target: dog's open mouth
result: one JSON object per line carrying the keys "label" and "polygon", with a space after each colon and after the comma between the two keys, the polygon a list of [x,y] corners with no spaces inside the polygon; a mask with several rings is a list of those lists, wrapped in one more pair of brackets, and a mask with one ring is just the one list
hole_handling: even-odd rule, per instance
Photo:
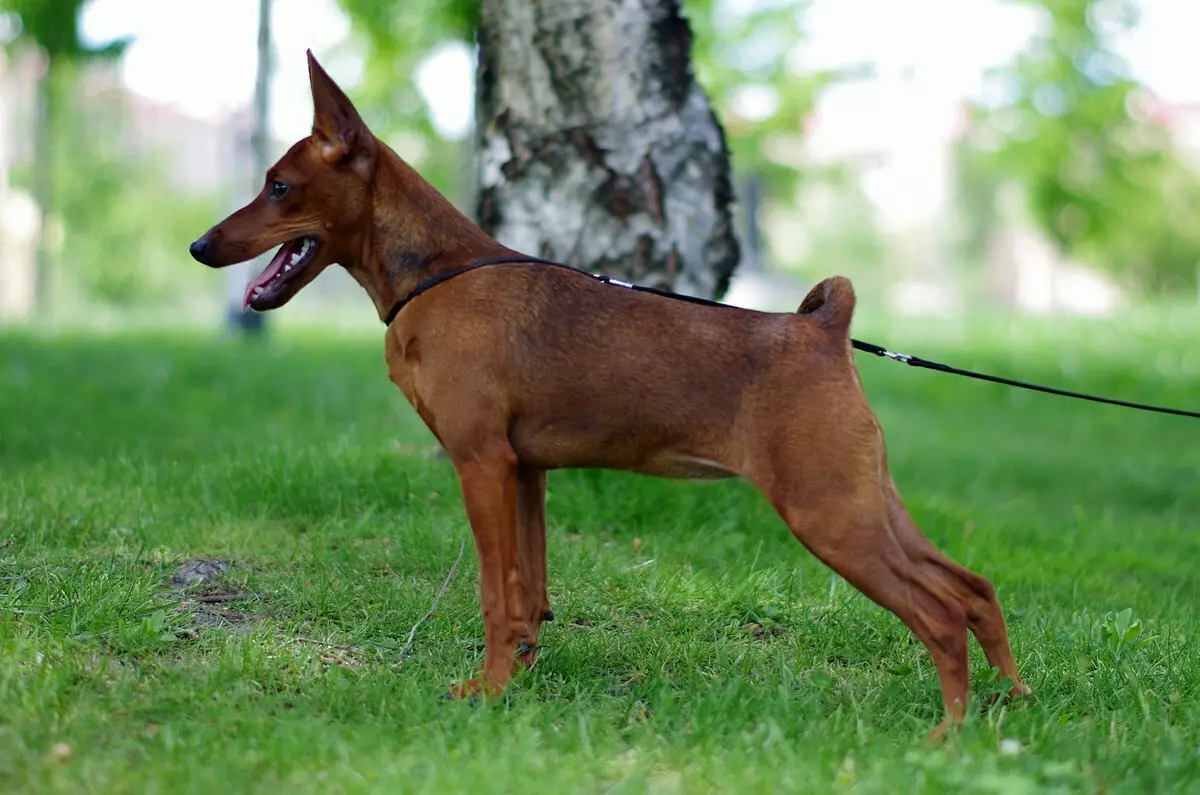
{"label": "dog's open mouth", "polygon": [[312,237],[301,237],[283,244],[262,273],[247,286],[243,301],[243,312],[249,307],[259,311],[276,307],[278,299],[284,297],[289,283],[297,277],[312,260],[320,245],[319,241]]}

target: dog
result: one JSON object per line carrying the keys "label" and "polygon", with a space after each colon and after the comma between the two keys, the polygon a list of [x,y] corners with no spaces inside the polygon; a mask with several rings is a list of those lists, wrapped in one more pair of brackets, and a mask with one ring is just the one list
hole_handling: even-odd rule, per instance
{"label": "dog", "polygon": [[[496,696],[506,686],[516,664],[533,665],[542,623],[554,618],[547,592],[545,525],[546,472],[562,468],[607,468],[669,478],[745,478],[761,491],[804,547],[870,599],[897,615],[929,650],[939,675],[945,714],[932,737],[963,721],[968,700],[967,631],[971,630],[1013,698],[1030,692],[1018,675],[1000,605],[990,581],[948,559],[917,529],[889,473],[882,430],[864,394],[848,336],[856,299],[850,281],[836,276],[817,283],[794,313],[769,313],[680,301],[613,286],[584,272],[546,266],[493,240],[370,131],[350,101],[308,51],[314,115],[313,129],[268,170],[260,194],[191,244],[190,254],[202,264],[221,269],[280,247],[267,268],[247,286],[243,308],[263,312],[281,307],[331,264],[342,265],[369,295],[386,327],[387,373],[442,445],[457,473],[478,556],[486,654],[480,676],[451,687],[454,697]],[[510,261],[505,267],[469,267],[496,256]]]}

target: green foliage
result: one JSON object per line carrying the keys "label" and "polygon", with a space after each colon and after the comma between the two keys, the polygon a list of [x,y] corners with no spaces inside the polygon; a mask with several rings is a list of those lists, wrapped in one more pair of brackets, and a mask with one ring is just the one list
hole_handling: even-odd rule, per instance
{"label": "green foliage", "polygon": [[137,620],[119,625],[119,629],[112,641],[114,649],[129,654],[142,654],[151,653],[176,639],[165,610],[160,608]]}
{"label": "green foliage", "polygon": [[[929,657],[900,622],[846,585],[795,542],[769,504],[743,482],[687,483],[610,472],[561,471],[549,475],[550,594],[557,619],[546,627],[537,668],[517,675],[507,696],[494,706],[442,702],[447,683],[470,675],[483,656],[476,564],[458,485],[450,463],[421,455],[434,440],[381,371],[379,330],[361,336],[280,328],[267,346],[185,331],[0,335],[0,791],[40,793],[529,793],[621,792],[770,793],[1192,793],[1200,786],[1200,560],[1198,458],[1178,437],[1183,420],[1063,401],[860,358],[863,381],[888,436],[890,465],[920,526],[948,555],[993,579],[1006,612],[1014,653],[1035,698],[1018,706],[982,706],[993,675],[974,641],[969,723],[941,749],[920,746],[941,708]],[[1189,346],[1200,329],[1195,311],[1171,315],[1155,306],[1116,324],[1100,319],[917,324],[901,318],[889,333],[864,327],[863,336],[937,358],[1132,399],[1186,405],[1200,393],[1200,366]],[[214,556],[234,563],[206,594],[262,594],[265,599],[203,605],[170,586],[180,563]],[[435,613],[419,627],[409,659],[395,654],[436,596],[464,538],[468,548]],[[58,742],[74,749],[66,763],[47,756]]]}
{"label": "green foliage", "polygon": [[1137,24],[1137,5],[1131,0],[1014,0],[1044,11],[1045,28],[1009,65],[996,73],[994,86],[1003,96],[997,104],[973,108],[974,128],[960,154],[965,199],[975,215],[974,243],[978,245],[992,216],[980,201],[997,185],[1010,180],[1023,189],[1033,221],[1057,244],[1062,252],[1108,272],[1127,285],[1157,291],[1193,286],[1200,257],[1200,229],[1194,220],[1200,208],[1200,179],[1178,159],[1168,129],[1147,112],[1145,91],[1129,75],[1125,62],[1109,48],[1110,37]]}
{"label": "green foliage", "polygon": [[421,155],[410,159],[435,186],[452,197],[463,198],[459,189],[470,154],[470,141],[454,142],[443,140],[434,129],[427,102],[418,88],[416,76],[419,64],[440,46],[450,42],[472,42],[479,13],[479,0],[337,0],[351,22],[352,39],[364,57],[363,81],[351,92],[367,123],[379,136],[394,144],[404,140],[413,142]]}
{"label": "green foliage", "polygon": [[[804,172],[797,161],[803,126],[819,91],[836,76],[831,73],[803,73],[789,66],[791,52],[805,38],[801,19],[806,0],[760,3],[746,11],[733,12],[720,0],[683,0],[683,10],[694,32],[693,55],[696,76],[709,94],[726,131],[736,177],[754,175],[764,182],[768,200],[791,203]],[[428,109],[416,85],[416,67],[439,46],[449,41],[473,43],[479,16],[479,0],[416,0],[338,0],[351,21],[354,38],[367,52],[364,80],[354,91],[354,100],[362,102],[367,121],[383,135],[417,136],[427,156],[418,166],[442,189],[452,185],[455,173],[462,168],[463,149],[438,139],[429,121]],[[739,114],[739,100],[754,91],[764,99],[769,112],[749,117]]]}
{"label": "green foliage", "polygon": [[1125,654],[1135,652],[1154,642],[1154,637],[1145,635],[1145,628],[1141,619],[1134,619],[1130,607],[1118,612],[1108,612],[1102,618],[1099,625],[1100,636],[1115,660],[1120,660]]}
{"label": "green foliage", "polygon": [[0,0],[0,14],[7,13],[13,15],[17,22],[16,35],[13,41],[17,44],[29,43],[38,47],[53,61],[84,61],[97,58],[114,58],[123,54],[129,42],[124,38],[96,47],[90,47],[84,44],[80,36],[79,24],[83,8],[91,0]]}
{"label": "green foliage", "polygon": [[[859,182],[840,169],[832,168],[821,176],[820,185],[808,185],[805,205],[808,240],[807,251],[803,252],[803,263],[810,276],[823,276],[832,269],[854,280],[877,278],[888,257],[887,240],[875,224],[875,208]],[[776,255],[774,261],[786,261],[783,256]]]}
{"label": "green foliage", "polygon": [[[693,32],[693,64],[698,81],[705,88],[725,129],[736,179],[753,175],[765,185],[764,198],[774,203],[791,204],[806,174],[801,158],[805,124],[822,90],[842,75],[832,71],[804,72],[792,66],[793,54],[804,42],[803,14],[809,0],[777,0],[753,4],[751,8],[734,12],[722,0],[683,0],[684,11]],[[763,105],[761,113],[746,113],[746,100],[753,96]]]}
{"label": "green foliage", "polygon": [[219,288],[216,282],[203,270],[192,267],[186,255],[186,243],[221,215],[213,196],[193,196],[171,187],[165,180],[170,165],[157,155],[121,153],[115,141],[102,150],[67,148],[62,159],[62,174],[87,174],[87,180],[65,179],[59,187],[60,211],[64,229],[61,273],[83,297],[120,307],[169,303],[183,307],[195,293]]}
{"label": "green foliage", "polygon": [[[53,165],[56,181],[56,215],[63,231],[54,283],[68,295],[117,307],[143,306],[165,302],[185,304],[187,298],[214,284],[200,270],[178,266],[185,255],[180,241],[188,241],[220,214],[214,196],[199,196],[174,188],[169,181],[170,165],[156,152],[147,153],[129,144],[121,104],[109,105],[95,101],[77,101],[68,93],[60,108],[60,123],[54,128]],[[28,164],[12,170],[14,184],[28,190],[33,184],[33,169]],[[58,72],[64,91],[73,91],[78,67],[71,63]]]}
{"label": "green foliage", "polygon": [[[34,198],[41,210],[43,219],[37,246],[38,260],[38,298],[43,311],[47,309],[47,285],[60,282],[55,273],[60,252],[54,250],[49,237],[49,229],[62,210],[59,192],[58,145],[67,132],[62,125],[69,113],[63,101],[70,93],[75,68],[84,63],[120,58],[127,48],[128,39],[119,39],[97,47],[90,47],[81,40],[79,27],[82,10],[88,0],[0,0],[0,14],[16,24],[7,25],[11,39],[3,43],[10,49],[32,48],[38,50],[45,59],[45,70],[38,84],[37,110],[34,126],[34,173],[31,181]],[[85,138],[82,144],[86,150],[91,138]]]}
{"label": "green foliage", "polygon": [[169,182],[170,165],[161,154],[130,145],[124,108],[77,100],[64,109],[64,124],[59,128],[55,170],[63,176],[57,188],[58,206],[64,229],[60,271],[87,297],[119,307],[166,302],[187,303],[180,299],[206,287],[216,287],[203,271],[180,266],[187,259],[184,244],[221,214],[213,196],[200,196],[177,189]]}

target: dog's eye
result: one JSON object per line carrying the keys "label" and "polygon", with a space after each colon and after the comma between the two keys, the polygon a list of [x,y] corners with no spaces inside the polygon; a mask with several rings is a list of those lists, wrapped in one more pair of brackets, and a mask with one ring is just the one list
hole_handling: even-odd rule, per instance
{"label": "dog's eye", "polygon": [[286,184],[278,181],[274,181],[271,186],[270,193],[271,198],[277,200],[282,198],[289,192],[289,186]]}

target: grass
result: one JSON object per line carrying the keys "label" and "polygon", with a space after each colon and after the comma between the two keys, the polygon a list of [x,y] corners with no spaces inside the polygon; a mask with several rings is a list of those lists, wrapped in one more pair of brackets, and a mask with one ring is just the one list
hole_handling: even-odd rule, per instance
{"label": "grass", "polygon": [[[0,790],[11,792],[738,792],[894,793],[1195,792],[1200,786],[1200,447],[1194,422],[1038,396],[859,357],[864,380],[888,435],[893,470],[918,521],[939,547],[994,580],[1007,613],[1015,653],[1036,699],[1019,707],[980,708],[991,675],[973,643],[974,698],[969,723],[940,749],[920,744],[941,713],[929,658],[898,621],[857,594],[805,552],[745,483],[676,483],[592,470],[552,473],[549,496],[551,593],[556,612],[536,671],[520,673],[502,703],[480,707],[440,701],[449,681],[470,675],[483,650],[472,549],[403,663],[396,653],[437,592],[468,532],[455,477],[445,461],[424,455],[433,440],[385,377],[380,337],[290,330],[260,346],[225,340],[213,332],[10,332],[0,336],[0,734]],[[1195,408],[1200,382],[1194,317],[1144,315],[1127,320],[878,327],[862,337],[963,366],[1135,399]],[[169,584],[180,565],[197,557],[231,560],[229,572],[199,590],[265,595],[263,600],[204,605]]]}

